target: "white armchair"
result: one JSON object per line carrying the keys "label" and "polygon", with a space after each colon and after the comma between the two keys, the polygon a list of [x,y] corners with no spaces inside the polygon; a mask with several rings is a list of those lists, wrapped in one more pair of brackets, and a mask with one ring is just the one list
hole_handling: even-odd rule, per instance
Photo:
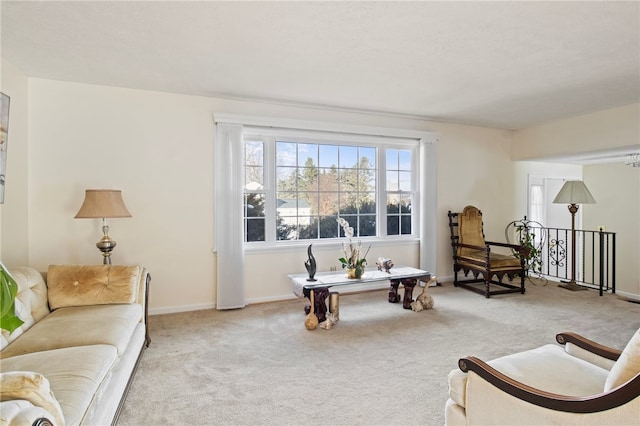
{"label": "white armchair", "polygon": [[541,425],[545,424],[580,425],[640,425],[640,328],[622,351],[606,347],[573,333],[561,333],[556,336],[557,342],[562,346],[550,344],[539,348],[506,356],[487,362],[474,357],[467,357],[459,360],[459,369],[449,372],[449,397],[445,409],[445,424],[450,425]]}

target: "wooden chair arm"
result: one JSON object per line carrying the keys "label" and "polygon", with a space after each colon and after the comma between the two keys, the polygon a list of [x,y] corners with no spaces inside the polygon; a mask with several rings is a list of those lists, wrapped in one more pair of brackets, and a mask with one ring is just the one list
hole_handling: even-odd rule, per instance
{"label": "wooden chair arm", "polygon": [[561,395],[548,392],[526,385],[503,374],[476,357],[466,357],[459,360],[459,368],[464,372],[472,371],[491,384],[506,393],[526,402],[542,407],[558,411],[577,413],[591,413],[603,411],[618,407],[640,396],[640,373],[628,382],[608,392],[589,396],[578,397]]}
{"label": "wooden chair arm", "polygon": [[521,245],[504,243],[488,241],[485,241],[485,246],[479,246],[467,244],[456,242],[454,244],[456,248],[461,247],[473,249],[488,252],[491,250],[491,246],[506,247],[514,250],[519,253],[524,247]]}
{"label": "wooden chair arm", "polygon": [[485,251],[490,250],[490,248],[486,246],[478,246],[469,244],[459,243],[455,243],[456,248],[457,247],[468,248],[477,250],[481,251]]}
{"label": "wooden chair arm", "polygon": [[581,348],[602,357],[615,361],[618,359],[622,352],[621,350],[616,349],[602,345],[575,333],[569,332],[564,332],[556,335],[556,340],[559,344],[564,345],[567,343],[572,343]]}
{"label": "wooden chair arm", "polygon": [[516,251],[520,251],[523,247],[522,245],[513,244],[497,242],[487,241],[484,242],[488,245],[511,248]]}

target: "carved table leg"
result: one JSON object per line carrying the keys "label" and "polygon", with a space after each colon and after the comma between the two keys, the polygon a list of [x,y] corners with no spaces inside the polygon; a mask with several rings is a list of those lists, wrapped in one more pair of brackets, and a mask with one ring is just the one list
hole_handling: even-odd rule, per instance
{"label": "carved table leg", "polygon": [[[320,323],[326,320],[326,316],[327,310],[326,300],[329,295],[329,288],[315,288],[310,291],[314,291],[314,312]],[[303,292],[306,297],[310,299],[310,294],[308,289],[304,289]],[[304,309],[305,313],[309,315],[310,309],[310,305],[307,305]]]}
{"label": "carved table leg", "polygon": [[413,302],[412,293],[413,295],[413,290],[417,283],[417,279],[408,278],[401,280],[404,287],[404,291],[403,308],[406,309],[411,309],[411,303]]}
{"label": "carved table leg", "polygon": [[391,283],[389,291],[388,298],[389,303],[397,303],[400,301],[400,297],[398,293],[398,289],[400,282],[400,280],[396,279],[391,279],[390,282]]}

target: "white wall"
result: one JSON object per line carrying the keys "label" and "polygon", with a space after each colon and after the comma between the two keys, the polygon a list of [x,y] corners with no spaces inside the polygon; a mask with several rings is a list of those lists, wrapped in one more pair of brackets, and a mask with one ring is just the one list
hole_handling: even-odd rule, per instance
{"label": "white wall", "polygon": [[438,129],[443,135],[442,140],[438,147],[438,216],[443,223],[438,229],[438,268],[440,275],[452,278],[452,252],[447,212],[461,212],[466,205],[474,205],[483,212],[484,230],[487,241],[504,241],[504,229],[507,224],[518,217],[514,216],[517,210],[512,197],[515,191],[513,176],[513,163],[511,159],[511,132],[500,130],[444,124],[439,124]]}
{"label": "white wall", "polygon": [[616,279],[617,293],[624,295],[640,296],[640,168],[635,168],[619,163],[585,166],[583,172],[584,180],[588,183],[590,191],[596,200],[596,204],[580,206],[584,209],[583,217],[584,229],[597,230],[599,226],[605,226],[607,231],[616,233]]}
{"label": "white wall", "polygon": [[557,157],[569,154],[586,153],[636,145],[640,148],[640,103],[552,122],[515,132],[513,138],[513,160],[531,160],[535,161],[547,157]]}
{"label": "white wall", "polygon": [[[638,261],[640,255],[638,223],[640,219],[638,206],[640,202],[640,192],[638,183],[640,179],[640,169],[627,166],[620,162],[618,163],[584,166],[582,175],[597,203],[592,205],[581,206],[584,229],[597,230],[598,225],[606,225],[610,231],[619,232],[617,241],[618,265],[617,287],[618,293],[640,297],[640,288],[638,284]],[[584,153],[636,146],[640,151],[640,103],[558,121],[515,132],[513,136],[514,159],[525,159],[546,158],[569,153]],[[517,175],[519,180],[524,180],[529,167],[527,162],[517,163],[519,171]],[[561,173],[562,165],[556,165],[555,173]],[[567,166],[567,175],[572,169]]]}
{"label": "white wall", "polygon": [[[94,244],[101,237],[98,220],[73,219],[87,188],[120,188],[133,218],[112,220],[110,234],[118,243],[113,255],[113,263],[142,264],[152,272],[151,312],[204,308],[215,304],[215,256],[212,252],[214,203],[213,198],[213,112],[222,112],[434,131],[440,133],[438,171],[438,247],[437,274],[451,276],[451,258],[446,213],[448,209],[460,210],[467,204],[476,203],[485,213],[488,235],[502,235],[505,224],[512,220],[513,165],[510,159],[510,132],[472,127],[380,116],[190,96],[36,79],[29,79],[29,264],[42,271],[54,263],[99,263],[101,258]],[[291,294],[287,273],[304,273],[305,247],[298,253],[249,255],[246,264],[247,296],[251,301],[270,300]],[[371,259],[384,255],[399,263],[418,264],[417,246],[385,247],[372,248]],[[330,265],[338,253],[318,251],[318,260]]]}
{"label": "white wall", "polygon": [[[214,112],[224,112],[433,131],[441,134],[438,146],[438,238],[436,274],[451,277],[451,252],[446,213],[449,209],[459,211],[467,204],[475,204],[484,211],[487,238],[502,240],[506,224],[526,213],[526,174],[531,173],[560,173],[557,165],[511,161],[512,151],[520,150],[519,144],[539,144],[541,153],[548,154],[545,141],[555,132],[547,128],[516,132],[390,117],[198,97],[26,78],[21,72],[3,62],[2,90],[12,91],[12,106],[7,197],[0,210],[2,259],[9,265],[29,264],[44,272],[53,263],[99,263],[101,259],[95,244],[101,234],[98,220],[72,219],[83,200],[84,188],[120,188],[133,218],[111,220],[111,235],[118,243],[113,256],[115,263],[142,264],[151,270],[153,277],[150,307],[153,312],[206,308],[215,305],[215,256],[211,251],[213,244],[213,174]],[[304,273],[305,249],[279,253],[249,254],[246,261],[247,297],[254,302],[291,296],[287,273]],[[382,255],[407,264],[418,264],[417,245],[388,246],[374,247],[369,257],[372,261]],[[324,248],[314,251],[321,265],[333,265],[338,254]],[[574,119],[552,125],[565,135],[575,123]],[[619,282],[620,290],[638,294],[637,280],[628,287]],[[627,108],[621,108],[621,114],[628,118]],[[542,142],[532,137],[544,134]]]}

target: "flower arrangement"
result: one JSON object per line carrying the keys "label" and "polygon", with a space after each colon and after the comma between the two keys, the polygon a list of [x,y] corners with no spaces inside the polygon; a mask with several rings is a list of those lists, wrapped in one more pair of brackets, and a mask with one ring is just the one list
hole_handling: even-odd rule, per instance
{"label": "flower arrangement", "polygon": [[370,245],[362,257],[360,256],[361,252],[361,240],[354,244],[352,240],[354,232],[354,230],[345,219],[338,217],[337,221],[343,229],[345,236],[348,240],[348,242],[343,242],[342,247],[343,257],[339,258],[343,269],[347,269],[349,277],[358,279],[362,277],[366,263],[366,257],[372,245]]}

